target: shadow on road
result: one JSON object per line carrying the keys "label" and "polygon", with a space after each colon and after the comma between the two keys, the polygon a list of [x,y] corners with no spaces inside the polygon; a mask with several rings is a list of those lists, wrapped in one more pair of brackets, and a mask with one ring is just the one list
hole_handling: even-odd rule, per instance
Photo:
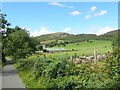
{"label": "shadow on road", "polygon": [[6,71],[8,70],[4,71],[6,70],[2,71],[2,75],[5,76],[16,75],[16,70],[10,70]]}

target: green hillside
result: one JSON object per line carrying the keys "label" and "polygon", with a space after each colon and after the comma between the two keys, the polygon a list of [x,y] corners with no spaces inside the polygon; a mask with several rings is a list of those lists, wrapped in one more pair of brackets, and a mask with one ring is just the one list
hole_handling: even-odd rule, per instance
{"label": "green hillside", "polygon": [[60,32],[57,33],[47,34],[35,37],[33,37],[37,40],[42,41],[53,40],[57,40],[63,37],[66,37],[70,35],[71,34]]}
{"label": "green hillside", "polygon": [[71,41],[78,42],[88,40],[94,40],[98,39],[103,40],[114,40],[118,35],[118,30],[114,30],[116,31],[113,31],[106,33],[102,35],[97,36],[96,34],[77,34],[77,35],[61,32],[55,33],[42,35],[40,36],[34,37],[35,39],[41,42],[51,40],[58,40]]}
{"label": "green hillside", "polygon": [[98,36],[98,38],[102,39],[105,40],[103,39],[110,40],[115,40],[113,39],[117,38],[118,34],[118,30],[114,30],[116,31],[112,31],[102,35]]}
{"label": "green hillside", "polygon": [[82,41],[89,40],[97,39],[97,35],[93,34],[79,34],[75,35],[70,35],[66,37],[60,39],[65,40],[71,41],[69,40],[76,42]]}

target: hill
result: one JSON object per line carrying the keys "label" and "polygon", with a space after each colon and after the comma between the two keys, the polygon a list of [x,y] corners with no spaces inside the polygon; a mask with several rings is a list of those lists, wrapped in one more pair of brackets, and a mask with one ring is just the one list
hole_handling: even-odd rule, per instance
{"label": "hill", "polygon": [[100,39],[102,39],[105,40],[103,39],[108,40],[113,40],[118,37],[118,30],[113,30],[115,31],[111,31],[97,37]]}
{"label": "hill", "polygon": [[70,34],[61,32],[56,32],[58,33],[47,34],[35,37],[34,38],[39,41],[43,41],[52,40],[57,40],[61,38],[70,36]]}
{"label": "hill", "polygon": [[118,30],[113,30],[115,31],[111,31],[106,33],[102,35],[97,36],[96,34],[77,34],[77,35],[61,32],[54,33],[50,34],[47,34],[35,37],[34,38],[39,41],[41,42],[51,40],[59,40],[70,41],[79,42],[77,41],[91,40],[98,40],[96,39],[105,40],[114,40],[118,35]]}

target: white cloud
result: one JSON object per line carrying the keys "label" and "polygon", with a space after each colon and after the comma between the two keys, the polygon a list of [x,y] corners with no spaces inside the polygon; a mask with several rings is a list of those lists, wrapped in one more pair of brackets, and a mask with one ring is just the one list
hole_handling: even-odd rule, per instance
{"label": "white cloud", "polygon": [[71,27],[68,27],[63,30],[65,32],[69,32],[71,29]]}
{"label": "white cloud", "polygon": [[50,2],[52,3],[48,3],[48,4],[61,7],[65,7],[65,5],[63,4],[61,4],[57,2]]}
{"label": "white cloud", "polygon": [[96,10],[96,6],[92,6],[91,9],[92,12]]}
{"label": "white cloud", "polygon": [[35,37],[36,36],[40,36],[40,35],[52,33],[53,32],[47,31],[49,30],[45,27],[41,27],[39,31],[35,31],[30,33],[30,35]]}
{"label": "white cloud", "polygon": [[101,16],[107,14],[107,10],[103,10],[99,12],[94,14],[94,16]]}
{"label": "white cloud", "polygon": [[47,4],[60,7],[71,8],[75,8],[72,6],[67,6],[67,5],[56,2],[52,2]]}
{"label": "white cloud", "polygon": [[31,28],[23,27],[23,26],[19,28],[24,29],[29,31],[30,29]]}
{"label": "white cloud", "polygon": [[80,15],[82,13],[76,10],[74,12],[73,10],[70,14],[74,16]]}
{"label": "white cloud", "polygon": [[116,30],[117,30],[117,28],[109,27],[111,26],[107,26],[105,27],[104,27],[100,29],[96,32],[96,35],[99,35],[104,34],[111,31]]}
{"label": "white cloud", "polygon": [[86,14],[85,19],[87,19],[91,18],[91,15],[87,15]]}

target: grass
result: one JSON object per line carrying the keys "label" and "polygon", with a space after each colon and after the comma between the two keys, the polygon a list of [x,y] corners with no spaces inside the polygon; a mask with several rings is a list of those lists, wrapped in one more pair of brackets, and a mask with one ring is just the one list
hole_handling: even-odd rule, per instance
{"label": "grass", "polygon": [[30,70],[22,70],[24,71],[20,71],[19,74],[23,81],[23,83],[27,86],[25,87],[29,87],[30,84],[30,86],[32,85],[28,82],[34,83],[32,82],[31,81],[31,75]]}
{"label": "grass", "polygon": [[[97,49],[98,53],[103,54],[109,51],[109,52],[112,51],[112,45],[111,47],[112,42],[111,41],[99,40],[93,40],[93,42],[91,43],[87,42],[83,42],[77,43],[68,44],[64,47],[64,46],[57,47],[59,46],[53,47],[53,49],[56,48],[63,48],[68,49],[66,50],[70,50],[74,49],[79,51],[73,51],[65,52],[61,52],[49,53],[35,54],[34,54],[28,58],[26,59],[31,60],[35,60],[40,57],[44,57],[44,56],[48,58],[49,58],[53,57],[51,58],[59,57],[70,56],[75,54],[75,53],[80,56],[84,55],[83,54],[87,56],[88,55],[93,55],[95,49],[96,51]],[[80,45],[77,45],[78,44]]]}
{"label": "grass", "polygon": [[[54,53],[54,55],[58,55],[56,54],[63,55],[67,55],[65,54],[70,55],[72,55],[76,53],[78,54],[76,55],[84,55],[82,54],[87,55],[93,55],[95,49],[96,51],[97,49],[98,53],[103,54],[107,52],[111,52],[112,50],[112,45],[111,47],[112,42],[111,41],[99,40],[93,40],[92,43],[88,42],[83,42],[77,43],[67,44],[66,46],[62,46],[58,47],[58,46],[52,48],[64,48],[68,50],[73,50],[71,49],[78,50],[78,51],[64,52],[61,53],[61,52]],[[52,53],[51,55],[53,55]]]}
{"label": "grass", "polygon": [[45,44],[50,44],[51,42],[55,42],[57,40],[50,40],[48,41],[44,41]]}

